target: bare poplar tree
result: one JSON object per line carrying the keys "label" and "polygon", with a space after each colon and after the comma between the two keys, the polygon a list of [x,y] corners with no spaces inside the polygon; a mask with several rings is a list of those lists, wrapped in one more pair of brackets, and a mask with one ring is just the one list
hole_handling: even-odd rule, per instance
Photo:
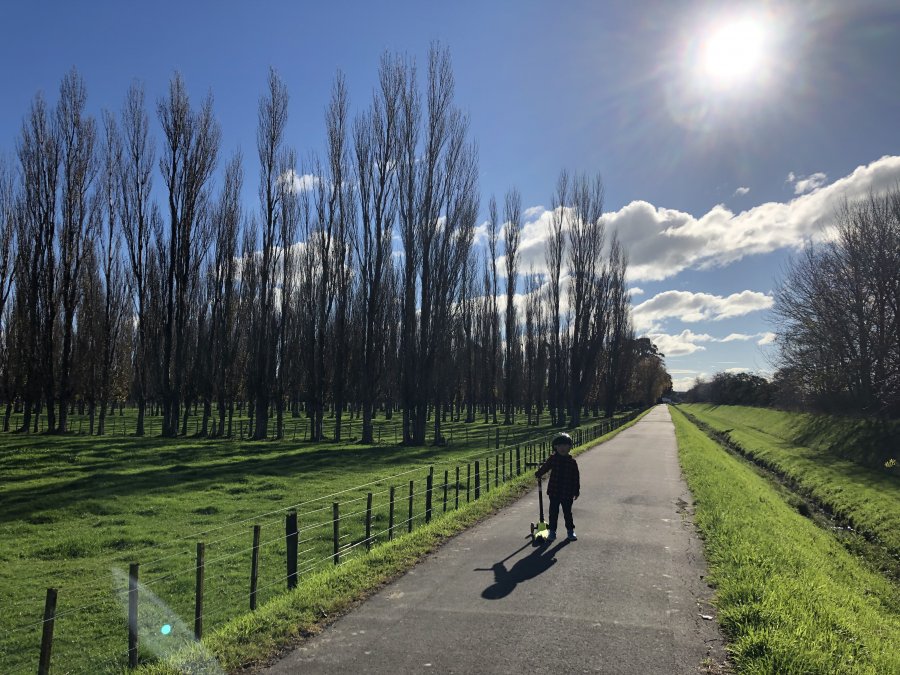
{"label": "bare poplar tree", "polygon": [[418,242],[419,195],[418,190],[420,124],[422,112],[414,65],[406,65],[401,98],[401,111],[399,129],[400,140],[398,150],[398,218],[403,256],[403,264],[400,287],[403,295],[401,314],[401,327],[399,344],[401,369],[398,374],[400,379],[400,397],[402,405],[402,443],[411,445],[414,441],[413,424],[414,408],[419,392],[419,380],[420,364],[416,334],[416,285],[422,257]]}
{"label": "bare poplar tree", "polygon": [[[448,51],[435,45],[430,52],[424,111],[412,76],[402,99],[401,148],[398,166],[399,190],[399,220],[404,257],[404,303],[401,345],[402,389],[404,412],[404,443],[424,445],[429,401],[437,395],[434,367],[447,330],[461,270],[467,264],[475,215],[471,209],[476,202],[474,182],[477,176],[477,160],[474,150],[466,141],[468,122],[453,105],[453,76]],[[440,442],[439,427],[440,413],[435,407],[436,442]],[[419,123],[424,126],[419,149]]]}
{"label": "bare poplar tree", "polygon": [[67,430],[67,418],[71,389],[70,381],[75,315],[78,300],[80,267],[86,250],[93,245],[95,219],[90,217],[90,191],[98,169],[98,162],[95,154],[96,126],[94,119],[84,115],[87,96],[84,81],[73,68],[64,78],[60,87],[60,96],[56,111],[56,121],[60,145],[60,183],[61,219],[59,237],[59,291],[62,307],[62,338],[59,374],[59,416],[56,431],[64,434]]}
{"label": "bare poplar tree", "polygon": [[276,271],[279,253],[277,249],[281,225],[279,221],[282,214],[282,199],[285,192],[285,160],[283,154],[284,131],[287,121],[289,96],[286,88],[274,69],[270,69],[266,93],[260,99],[258,113],[257,148],[260,164],[259,196],[261,209],[262,247],[258,270],[258,296],[251,326],[254,361],[250,382],[255,413],[254,440],[265,439],[267,434],[268,410],[275,367],[274,342],[277,337],[275,326],[275,307]]}
{"label": "bare poplar tree", "polygon": [[477,399],[477,385],[476,378],[477,356],[475,346],[477,327],[477,318],[478,308],[475,296],[475,285],[476,271],[481,263],[474,255],[463,271],[463,277],[460,286],[460,305],[461,347],[462,353],[460,357],[459,370],[465,386],[460,392],[464,402],[466,411],[465,420],[469,424],[475,421],[475,407]]}
{"label": "bare poplar tree", "polygon": [[25,366],[22,377],[24,414],[21,431],[29,431],[33,410],[39,409],[42,393],[47,405],[48,430],[55,429],[55,364],[57,342],[56,235],[57,189],[59,180],[60,140],[43,97],[38,93],[24,122],[17,149],[22,181],[22,209],[17,236],[20,247],[20,259],[16,284],[19,291],[18,304],[23,330],[20,334],[21,357]]}
{"label": "bare poplar tree", "polygon": [[199,229],[203,226],[208,197],[207,189],[218,155],[220,132],[212,111],[212,96],[208,96],[199,111],[192,112],[188,95],[180,74],[176,73],[170,83],[168,97],[158,102],[158,114],[165,136],[164,151],[160,157],[160,168],[168,195],[169,220],[166,256],[161,258],[165,271],[165,294],[166,302],[163,350],[163,397],[164,407],[163,436],[174,436],[178,434],[180,407],[183,396],[188,355],[188,333],[191,287],[199,272],[197,263],[199,242],[205,239]]}
{"label": "bare poplar tree", "polygon": [[348,318],[350,309],[351,287],[351,273],[353,242],[356,226],[356,210],[353,205],[353,193],[347,136],[349,102],[344,75],[339,72],[336,76],[332,99],[326,114],[328,172],[325,179],[330,183],[327,212],[332,240],[329,247],[333,260],[330,268],[333,274],[333,286],[335,295],[332,345],[332,397],[335,417],[334,440],[340,442],[342,433],[342,417],[346,403],[347,387],[349,343]]}
{"label": "bare poplar tree", "polygon": [[603,203],[603,184],[599,175],[592,181],[586,176],[576,177],[573,187],[570,225],[568,230],[569,302],[573,320],[569,353],[569,426],[573,428],[580,425],[581,411],[596,377],[598,359],[601,355],[607,330],[608,312],[608,270],[602,259],[605,240],[605,229],[601,219]]}
{"label": "bare poplar tree", "polygon": [[17,248],[15,219],[16,215],[16,199],[12,169],[4,155],[0,155],[0,394],[6,403],[3,426],[3,431],[8,431],[13,399],[13,383],[10,355],[12,314],[8,301],[14,288],[14,277],[15,259],[12,254]]}
{"label": "bare poplar tree", "polygon": [[[327,367],[344,366],[333,359],[343,359],[345,319],[335,320],[334,313],[345,315],[348,289],[343,286],[346,272],[345,267],[349,253],[348,228],[349,209],[348,186],[349,173],[346,140],[348,103],[344,77],[339,73],[335,79],[331,100],[326,110],[326,164],[315,162],[317,180],[315,192],[316,225],[307,238],[307,246],[314,246],[312,253],[318,266],[318,281],[309,280],[315,287],[315,333],[313,337],[314,359],[310,376],[312,424],[311,440],[323,440],[324,407],[327,389]],[[344,387],[342,373],[333,372],[334,386]],[[332,344],[335,351],[329,352],[329,324],[331,324]],[[312,259],[307,258],[307,269],[311,272]],[[333,397],[333,401],[338,408],[337,397]],[[329,363],[328,355],[334,360]]]}
{"label": "bare poplar tree", "polygon": [[553,424],[559,426],[565,425],[565,362],[561,344],[560,325],[561,274],[565,248],[565,226],[568,215],[569,189],[569,177],[564,169],[559,176],[555,193],[552,199],[550,231],[545,258],[548,271],[547,279],[549,312],[550,352],[548,403]]}
{"label": "bare poplar tree", "polygon": [[293,363],[291,339],[295,329],[294,300],[297,282],[297,257],[295,246],[301,215],[300,203],[294,186],[288,178],[296,175],[296,160],[293,152],[288,152],[285,156],[283,178],[281,182],[282,195],[281,199],[278,243],[280,252],[280,265],[279,276],[281,281],[280,300],[277,304],[278,311],[276,318],[277,333],[276,347],[274,353],[275,364],[274,395],[276,410],[276,438],[281,439],[284,435],[284,412]]}
{"label": "bare poplar tree", "polygon": [[621,402],[628,385],[629,360],[628,346],[634,339],[631,323],[630,310],[631,299],[626,286],[627,254],[615,234],[610,244],[609,259],[609,318],[604,371],[605,389],[604,395],[605,415],[611,417]]}
{"label": "bare poplar tree", "polygon": [[210,329],[212,333],[210,354],[212,360],[211,377],[217,402],[218,427],[212,435],[225,436],[226,412],[233,411],[235,392],[234,382],[236,341],[235,322],[238,297],[234,297],[237,272],[237,252],[243,217],[240,201],[243,179],[242,156],[237,152],[226,167],[223,186],[214,217],[214,250],[211,273],[213,288],[211,295],[212,312]]}
{"label": "bare poplar tree", "polygon": [[386,366],[385,351],[388,331],[389,303],[388,291],[392,274],[392,246],[393,226],[397,210],[395,167],[397,163],[399,110],[406,74],[403,63],[398,57],[391,58],[386,53],[382,58],[379,73],[379,84],[368,111],[357,119],[354,126],[354,146],[356,178],[359,196],[360,235],[354,239],[359,282],[362,320],[360,347],[360,403],[362,407],[362,443],[373,443],[373,414]]}
{"label": "bare poplar tree", "polygon": [[150,220],[152,181],[152,169],[155,153],[153,143],[149,135],[149,123],[145,107],[143,88],[133,83],[129,89],[121,115],[122,137],[122,152],[120,168],[121,196],[120,204],[121,212],[120,217],[127,253],[129,287],[133,314],[136,325],[136,338],[134,346],[134,391],[138,412],[136,427],[136,436],[143,436],[148,392],[147,356],[148,326],[147,271],[151,232]]}
{"label": "bare poplar tree", "polygon": [[534,411],[539,407],[539,401],[542,391],[543,374],[540,370],[539,356],[541,349],[540,341],[541,303],[540,287],[537,276],[532,268],[525,277],[525,318],[524,341],[524,404],[527,421],[529,426],[535,423]]}
{"label": "bare poplar tree", "polygon": [[505,412],[504,425],[514,424],[517,386],[516,377],[519,340],[517,314],[514,301],[517,282],[518,256],[521,222],[521,198],[518,190],[514,189],[507,193],[505,200],[504,217],[505,221],[504,226],[506,276],[505,347],[505,374],[504,378],[505,390]]}
{"label": "bare poplar tree", "polygon": [[490,279],[489,302],[488,310],[490,323],[489,360],[488,403],[494,424],[498,423],[497,412],[497,395],[499,388],[500,351],[501,344],[500,319],[498,305],[499,289],[497,265],[497,244],[499,237],[500,223],[496,201],[493,194],[489,202],[488,243]]}
{"label": "bare poplar tree", "polygon": [[98,203],[95,210],[99,225],[96,240],[96,256],[99,263],[103,304],[99,327],[101,363],[99,378],[99,391],[100,411],[98,425],[98,435],[104,435],[107,408],[112,396],[112,390],[120,343],[120,338],[126,303],[126,288],[121,252],[121,227],[119,218],[122,211],[120,206],[122,189],[119,174],[122,158],[122,147],[115,119],[106,112],[103,118],[103,159],[98,190]]}

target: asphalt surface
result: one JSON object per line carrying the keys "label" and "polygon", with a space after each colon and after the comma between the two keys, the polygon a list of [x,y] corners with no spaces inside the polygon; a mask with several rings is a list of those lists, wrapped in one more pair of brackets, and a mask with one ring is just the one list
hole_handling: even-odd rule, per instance
{"label": "asphalt surface", "polygon": [[567,542],[560,512],[560,539],[542,547],[531,546],[528,523],[539,520],[536,489],[511,506],[456,537],[397,580],[267,669],[265,673],[577,673],[670,674],[707,672],[723,661],[723,643],[708,603],[713,593],[703,580],[706,570],[700,542],[689,519],[691,498],[680,473],[673,425],[665,405],[656,407],[635,426],[578,456],[582,488],[573,510],[578,542]]}

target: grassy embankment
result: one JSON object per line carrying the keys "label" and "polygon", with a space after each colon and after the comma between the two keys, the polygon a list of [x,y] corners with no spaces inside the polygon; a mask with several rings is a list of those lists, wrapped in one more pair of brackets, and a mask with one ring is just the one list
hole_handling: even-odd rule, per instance
{"label": "grassy embankment", "polygon": [[[124,592],[129,562],[141,562],[142,624],[159,620],[173,625],[172,644],[181,632],[192,630],[196,542],[206,542],[204,630],[208,634],[248,609],[252,524],[262,525],[258,600],[261,606],[285,592],[285,511],[294,505],[299,513],[299,571],[320,569],[332,552],[331,501],[340,502],[342,545],[358,544],[342,556],[348,563],[363,553],[366,492],[373,492],[373,534],[378,542],[386,539],[389,487],[395,486],[397,535],[406,530],[409,480],[414,480],[414,527],[424,523],[425,475],[434,466],[434,511],[442,513],[444,470],[449,471],[448,510],[455,509],[455,468],[460,467],[460,507],[466,504],[466,467],[471,460],[489,458],[491,476],[495,472],[494,425],[445,424],[444,434],[455,438],[448,447],[403,448],[389,444],[373,448],[352,443],[309,444],[291,440],[259,443],[224,440],[68,436],[63,437],[0,435],[0,585],[6,611],[0,615],[0,668],[5,674],[36,669],[45,588],[60,588],[52,662],[73,672],[116,671],[125,661],[127,652]],[[545,437],[550,429],[520,426],[500,428],[501,442],[522,443],[526,438]],[[379,419],[385,439],[393,437],[390,423]],[[145,640],[142,655],[152,658],[155,645]]]}
{"label": "grassy embankment", "polygon": [[832,534],[803,516],[785,500],[784,489],[766,479],[750,463],[729,454],[676,410],[672,408],[683,471],[696,503],[695,522],[702,532],[710,572],[709,580],[716,588],[718,619],[730,641],[729,648],[738,672],[782,674],[868,673],[877,674],[900,672],[900,588],[863,559],[848,552]]}
{"label": "grassy embankment", "polygon": [[[835,516],[839,522],[848,525],[883,548],[887,564],[891,565],[895,575],[900,568],[900,466],[884,461],[893,456],[900,461],[900,448],[891,439],[897,436],[897,426],[872,425],[853,419],[792,413],[782,411],[736,406],[697,405],[684,405],[683,409],[718,432],[723,433],[749,457],[779,475],[801,495],[806,496]],[[855,454],[869,463],[863,464],[850,460]],[[873,465],[872,458],[878,456],[878,464]]]}

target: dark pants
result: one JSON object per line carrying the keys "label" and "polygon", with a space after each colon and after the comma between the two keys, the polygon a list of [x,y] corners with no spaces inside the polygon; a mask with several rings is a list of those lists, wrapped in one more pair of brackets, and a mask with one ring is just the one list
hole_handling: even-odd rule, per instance
{"label": "dark pants", "polygon": [[574,523],[572,513],[573,498],[571,497],[561,499],[554,496],[549,496],[549,529],[556,532],[560,505],[562,507],[565,523],[567,530],[574,530]]}

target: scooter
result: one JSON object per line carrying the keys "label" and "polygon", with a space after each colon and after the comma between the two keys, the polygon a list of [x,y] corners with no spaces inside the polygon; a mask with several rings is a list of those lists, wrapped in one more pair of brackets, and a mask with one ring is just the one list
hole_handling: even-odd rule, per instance
{"label": "scooter", "polygon": [[547,524],[544,519],[544,511],[542,487],[542,482],[540,476],[537,479],[538,484],[539,506],[539,522],[530,524],[532,544],[539,545],[546,542],[546,539],[549,533],[549,529]]}

